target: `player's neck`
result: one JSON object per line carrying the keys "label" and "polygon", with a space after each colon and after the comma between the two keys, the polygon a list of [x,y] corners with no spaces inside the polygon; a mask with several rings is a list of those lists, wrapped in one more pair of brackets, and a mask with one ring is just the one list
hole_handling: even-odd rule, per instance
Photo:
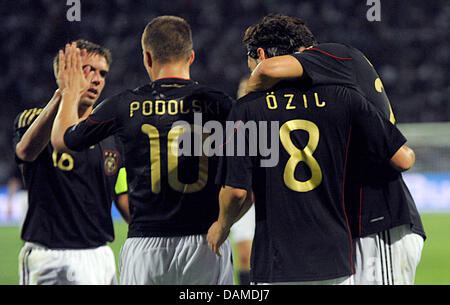
{"label": "player's neck", "polygon": [[153,68],[151,69],[150,76],[153,81],[164,78],[177,78],[190,79],[190,72],[189,65],[185,62],[176,63],[162,64],[161,65],[155,64]]}
{"label": "player's neck", "polygon": [[91,104],[91,106],[83,104],[80,104],[78,108],[78,116],[80,120],[83,120],[87,118],[92,111],[93,107]]}

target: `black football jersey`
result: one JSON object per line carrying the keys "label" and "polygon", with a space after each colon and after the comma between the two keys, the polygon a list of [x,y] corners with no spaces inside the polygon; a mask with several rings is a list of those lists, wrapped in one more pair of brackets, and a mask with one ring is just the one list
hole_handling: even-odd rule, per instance
{"label": "black football jersey", "polygon": [[[22,169],[24,183],[28,193],[28,208],[21,234],[23,240],[40,244],[53,249],[84,249],[98,247],[114,240],[114,232],[111,214],[111,208],[118,171],[122,164],[121,144],[115,138],[111,137],[78,153],[60,153],[54,150],[50,142],[33,162],[24,162],[16,156],[16,160]],[[24,134],[41,112],[42,108],[27,109],[16,117],[15,124],[14,147],[18,143]]]}
{"label": "black football jersey", "polygon": [[[346,189],[348,200],[347,209],[350,216],[349,220],[352,231],[354,237],[362,237],[403,224],[410,224],[413,232],[419,234],[425,238],[425,234],[421,220],[414,201],[400,173],[390,167],[366,162],[360,149],[359,140],[360,135],[356,132],[350,145],[349,154],[348,183]],[[361,93],[383,116],[395,124],[395,118],[388,98],[380,78],[370,61],[357,49],[348,45],[333,43],[323,43],[292,55],[302,64],[305,73],[304,82],[314,85],[343,85],[354,89]]]}
{"label": "black football jersey", "polygon": [[[237,122],[233,139],[245,134],[246,154],[242,153],[242,144],[234,144],[235,155],[222,158],[216,183],[244,189],[253,188],[255,197],[256,224],[251,261],[251,277],[254,282],[279,282],[323,280],[346,276],[353,273],[353,253],[352,238],[346,213],[343,189],[345,185],[348,145],[354,129],[363,133],[366,157],[382,164],[388,163],[392,156],[405,141],[401,133],[388,121],[382,118],[357,91],[340,86],[318,86],[305,90],[291,83],[283,83],[269,91],[250,94],[238,101],[227,120]],[[274,167],[261,162],[274,158],[279,160]],[[255,151],[255,147],[276,147],[270,155],[265,148]],[[226,145],[243,142],[227,140]]]}
{"label": "black football jersey", "polygon": [[[104,101],[96,108],[87,120],[75,126],[67,131],[64,138],[66,145],[73,150],[83,149],[112,134],[116,134],[124,144],[131,220],[127,236],[131,237],[175,236],[198,234],[205,234],[213,222],[217,219],[219,207],[218,202],[219,187],[213,182],[217,169],[217,156],[206,157],[200,146],[200,153],[184,154],[178,155],[177,146],[182,135],[191,134],[187,129],[180,130],[173,124],[183,121],[190,125],[196,136],[192,135],[192,148],[198,147],[194,140],[202,144],[203,131],[195,132],[195,128],[203,124],[195,120],[195,114],[200,115],[203,122],[211,121],[224,122],[232,105],[232,99],[223,93],[198,84],[191,80],[172,78],[165,78],[133,90],[128,90]],[[186,137],[185,145],[190,144]]]}

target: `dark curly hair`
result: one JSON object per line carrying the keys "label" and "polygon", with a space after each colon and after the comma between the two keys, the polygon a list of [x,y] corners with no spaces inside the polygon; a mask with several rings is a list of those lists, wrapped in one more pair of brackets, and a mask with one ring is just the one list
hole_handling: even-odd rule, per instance
{"label": "dark curly hair", "polygon": [[309,30],[304,21],[299,18],[278,14],[271,14],[264,17],[261,22],[248,28],[245,33],[243,39],[243,44],[247,47],[248,55],[253,58],[257,58],[256,50],[259,48],[263,48],[269,57],[291,54],[297,51],[301,47],[309,47],[318,43],[310,30]]}

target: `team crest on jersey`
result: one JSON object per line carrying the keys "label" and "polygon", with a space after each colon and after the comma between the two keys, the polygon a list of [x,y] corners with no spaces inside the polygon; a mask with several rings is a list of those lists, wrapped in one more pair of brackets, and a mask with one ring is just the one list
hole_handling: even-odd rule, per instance
{"label": "team crest on jersey", "polygon": [[111,176],[116,174],[118,170],[119,153],[117,151],[113,151],[107,150],[108,151],[104,151],[104,167],[105,173],[107,176]]}

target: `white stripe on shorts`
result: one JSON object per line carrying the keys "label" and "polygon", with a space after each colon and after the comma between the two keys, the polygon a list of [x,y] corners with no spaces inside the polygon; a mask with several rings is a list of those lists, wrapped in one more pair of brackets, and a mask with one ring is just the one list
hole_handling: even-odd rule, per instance
{"label": "white stripe on shorts", "polygon": [[378,233],[377,234],[377,238],[378,247],[380,254],[379,256],[382,276],[382,285],[394,285],[393,269],[392,262],[392,256],[390,236],[390,231],[383,231]]}

